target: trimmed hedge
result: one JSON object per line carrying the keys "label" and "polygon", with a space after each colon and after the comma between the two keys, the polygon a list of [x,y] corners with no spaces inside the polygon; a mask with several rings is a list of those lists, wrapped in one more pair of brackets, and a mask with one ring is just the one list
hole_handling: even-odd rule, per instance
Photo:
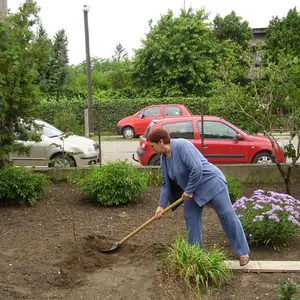
{"label": "trimmed hedge", "polygon": [[[132,115],[144,107],[155,104],[182,104],[189,108],[192,114],[199,115],[201,114],[201,102],[207,100],[204,98],[174,98],[157,98],[119,99],[93,99],[95,132],[97,132],[97,109],[100,109],[101,130],[106,131],[115,132],[118,121],[123,118]],[[83,127],[84,123],[84,111],[87,107],[88,100],[86,99],[75,98],[69,99],[64,98],[59,101],[55,99],[42,100],[42,109],[40,117],[45,121],[55,125],[54,119],[57,112],[68,111],[74,113],[79,124]],[[237,126],[238,126],[246,130],[254,131],[249,121],[247,122],[242,114],[233,114],[227,115],[220,111],[213,111],[209,108],[209,104],[204,104],[204,114],[216,115],[223,118]]]}
{"label": "trimmed hedge", "polygon": [[[132,115],[144,107],[149,105],[158,104],[169,104],[176,103],[185,105],[190,109],[193,114],[200,114],[201,110],[201,99],[193,98],[173,98],[151,99],[146,99],[93,99],[95,131],[97,127],[96,109],[100,109],[101,130],[105,131],[115,131],[118,121],[123,118]],[[88,101],[86,100],[73,98],[68,100],[64,99],[60,101],[53,100],[47,101],[43,101],[43,107],[40,118],[54,125],[54,117],[58,111],[68,110],[73,112],[81,125],[84,125],[84,109],[86,109]]]}

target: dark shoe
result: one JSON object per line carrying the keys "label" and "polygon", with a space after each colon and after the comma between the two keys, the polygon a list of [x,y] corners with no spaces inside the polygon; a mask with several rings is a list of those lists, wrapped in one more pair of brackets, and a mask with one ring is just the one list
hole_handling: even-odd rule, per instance
{"label": "dark shoe", "polygon": [[247,265],[250,259],[249,254],[247,254],[240,256],[239,259],[240,266],[244,266]]}

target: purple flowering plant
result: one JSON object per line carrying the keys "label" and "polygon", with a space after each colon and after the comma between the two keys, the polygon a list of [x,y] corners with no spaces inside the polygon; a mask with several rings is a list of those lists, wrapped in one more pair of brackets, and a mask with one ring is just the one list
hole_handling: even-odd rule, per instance
{"label": "purple flowering plant", "polygon": [[284,246],[294,238],[300,230],[300,201],[287,194],[285,194],[269,191],[257,190],[250,198],[242,197],[233,204],[233,207],[241,221],[243,225],[246,236],[250,245],[257,246],[265,245],[279,249],[280,246]]}

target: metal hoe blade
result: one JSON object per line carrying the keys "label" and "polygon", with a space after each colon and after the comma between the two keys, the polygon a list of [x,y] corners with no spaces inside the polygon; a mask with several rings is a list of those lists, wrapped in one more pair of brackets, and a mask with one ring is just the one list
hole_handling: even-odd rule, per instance
{"label": "metal hoe blade", "polygon": [[104,250],[100,249],[101,252],[106,253],[111,253],[117,251],[121,246],[121,244],[117,243],[115,244],[111,247],[111,249]]}

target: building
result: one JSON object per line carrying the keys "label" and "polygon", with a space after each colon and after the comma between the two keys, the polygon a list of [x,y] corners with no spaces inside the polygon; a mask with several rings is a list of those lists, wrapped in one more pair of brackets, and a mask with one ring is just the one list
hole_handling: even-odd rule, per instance
{"label": "building", "polygon": [[252,42],[251,40],[252,47],[255,47],[257,43],[257,41],[261,41],[264,45],[265,44],[266,38],[266,34],[267,28],[253,28],[252,31],[253,29],[253,33]]}

